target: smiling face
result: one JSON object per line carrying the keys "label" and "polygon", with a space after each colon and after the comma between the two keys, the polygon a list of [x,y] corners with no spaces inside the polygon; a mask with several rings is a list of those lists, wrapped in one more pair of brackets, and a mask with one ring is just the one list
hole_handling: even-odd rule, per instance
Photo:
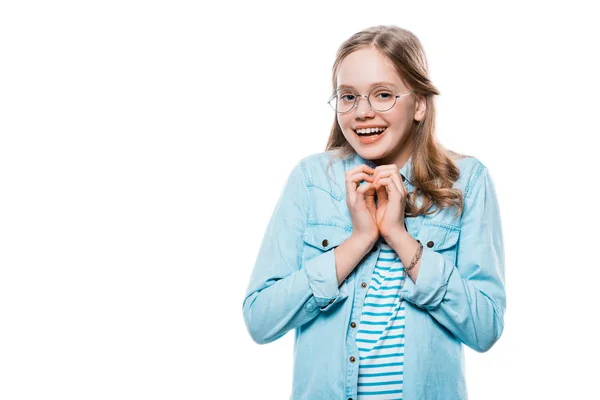
{"label": "smiling face", "polygon": [[[411,155],[412,145],[409,135],[413,121],[419,121],[423,119],[425,114],[425,99],[417,99],[414,93],[397,98],[395,105],[387,111],[382,112],[373,110],[369,105],[365,97],[358,97],[358,103],[350,112],[343,114],[338,114],[337,120],[346,139],[359,155],[366,159],[373,160],[379,165],[388,164],[396,164],[400,169]],[[411,91],[403,82],[389,59],[373,47],[367,47],[352,52],[340,63],[337,75],[337,88],[348,87],[356,95],[368,95],[373,88],[383,85],[391,89],[397,95],[402,95]],[[355,130],[362,127],[381,128],[385,127],[385,131],[378,136],[360,137]]]}

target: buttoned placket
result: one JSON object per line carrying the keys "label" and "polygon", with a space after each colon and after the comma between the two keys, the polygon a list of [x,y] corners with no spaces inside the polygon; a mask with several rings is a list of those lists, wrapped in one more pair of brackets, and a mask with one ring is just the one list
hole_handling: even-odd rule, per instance
{"label": "buttoned placket", "polygon": [[354,291],[353,307],[351,311],[349,327],[346,342],[348,351],[347,366],[346,398],[356,398],[357,394],[358,371],[360,358],[358,347],[356,343],[356,337],[363,308],[371,277],[376,264],[383,239],[379,237],[378,241],[371,250],[361,266],[355,271],[356,275],[353,281]]}
{"label": "buttoned placket", "polygon": [[[352,272],[357,274],[353,280],[354,292],[353,307],[352,307],[348,332],[346,340],[347,355],[346,398],[351,399],[357,398],[358,373],[360,358],[358,347],[356,343],[356,336],[369,285],[370,280],[377,261],[381,244],[383,240],[380,235],[377,242],[371,250],[359,269]],[[410,233],[413,231],[410,219],[405,219],[405,229]],[[410,182],[401,174],[406,190],[410,190]],[[367,165],[375,168],[375,164],[367,160]],[[401,295],[400,302],[400,308],[404,300]],[[405,276],[402,287],[406,281],[409,277]]]}

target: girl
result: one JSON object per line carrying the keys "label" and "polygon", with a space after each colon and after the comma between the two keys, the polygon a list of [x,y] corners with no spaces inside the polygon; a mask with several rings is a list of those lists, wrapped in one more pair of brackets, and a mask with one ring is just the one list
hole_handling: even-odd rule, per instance
{"label": "girl", "polygon": [[294,328],[296,332],[292,399],[395,399],[458,400],[467,398],[462,343],[481,353],[489,350],[502,334],[506,301],[504,279],[504,251],[498,202],[489,171],[479,160],[447,150],[436,141],[434,96],[440,94],[428,78],[427,62],[420,41],[411,32],[394,26],[377,26],[354,34],[339,48],[333,68],[331,105],[336,114],[326,150],[301,159],[292,170],[266,229],[243,304],[243,314],[250,336],[259,344],[272,342]]}

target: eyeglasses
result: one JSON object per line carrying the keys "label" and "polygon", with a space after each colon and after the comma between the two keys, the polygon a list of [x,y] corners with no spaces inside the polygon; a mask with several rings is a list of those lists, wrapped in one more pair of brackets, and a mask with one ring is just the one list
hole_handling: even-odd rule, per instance
{"label": "eyeglasses", "polygon": [[387,111],[393,107],[396,103],[397,99],[405,96],[415,91],[413,90],[397,96],[390,88],[383,86],[379,86],[372,89],[367,96],[354,94],[350,89],[339,89],[333,94],[328,102],[329,104],[336,112],[341,114],[350,112],[358,103],[358,99],[361,97],[365,97],[373,110],[381,112]]}

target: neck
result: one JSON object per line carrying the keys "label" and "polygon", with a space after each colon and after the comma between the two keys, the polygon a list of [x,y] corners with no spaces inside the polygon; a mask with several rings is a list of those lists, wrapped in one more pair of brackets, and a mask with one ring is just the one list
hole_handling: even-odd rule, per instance
{"label": "neck", "polygon": [[413,149],[412,143],[407,141],[404,145],[402,145],[401,149],[398,153],[389,155],[380,159],[372,160],[378,165],[384,165],[395,164],[399,170],[404,166],[411,156]]}

